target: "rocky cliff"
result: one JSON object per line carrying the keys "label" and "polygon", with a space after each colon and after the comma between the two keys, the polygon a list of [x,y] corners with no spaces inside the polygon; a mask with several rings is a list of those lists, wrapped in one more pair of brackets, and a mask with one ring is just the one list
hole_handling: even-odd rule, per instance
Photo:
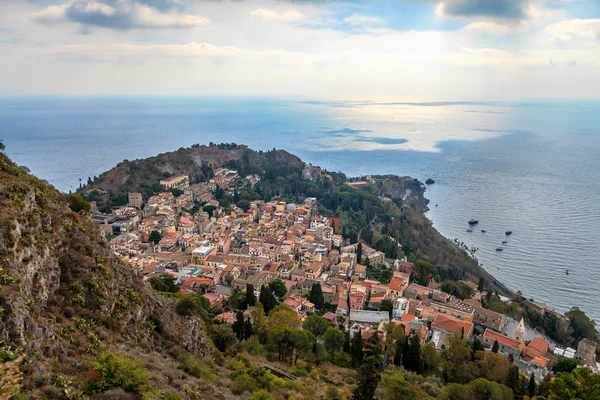
{"label": "rocky cliff", "polygon": [[[67,197],[35,177],[23,172],[0,152],[0,361],[23,360],[20,364],[22,390],[27,398],[65,398],[64,394],[79,390],[77,379],[86,369],[89,362],[104,352],[113,351],[139,357],[152,356],[159,368],[172,369],[167,351],[184,352],[201,357],[211,353],[211,345],[199,320],[180,316],[175,313],[174,301],[153,293],[132,270],[114,257],[107,248],[105,240],[84,212],[78,213],[70,209]],[[171,388],[175,379],[157,375],[154,387]],[[0,387],[0,398],[7,395],[5,388]]]}

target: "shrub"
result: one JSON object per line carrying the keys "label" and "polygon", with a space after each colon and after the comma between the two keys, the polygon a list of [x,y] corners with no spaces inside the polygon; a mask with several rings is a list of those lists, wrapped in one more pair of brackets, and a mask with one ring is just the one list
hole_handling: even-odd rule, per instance
{"label": "shrub", "polygon": [[212,368],[210,361],[206,359],[197,358],[188,354],[181,354],[179,357],[180,368],[193,377],[200,378],[204,380],[213,381],[214,379]]}
{"label": "shrub", "polygon": [[189,316],[194,314],[200,310],[198,303],[190,296],[186,296],[181,298],[178,302],[176,306],[176,312],[181,315],[185,316]]}
{"label": "shrub", "polygon": [[88,370],[84,376],[88,390],[93,393],[101,393],[113,389],[121,389],[126,392],[138,394],[148,387],[148,377],[145,366],[141,362],[130,357],[109,352],[105,352],[99,356],[96,360],[91,362]]}
{"label": "shrub", "polygon": [[85,200],[80,194],[76,193],[72,193],[68,195],[69,206],[74,212],[78,212],[82,210],[86,211],[90,211],[91,207],[90,203],[86,202]]}

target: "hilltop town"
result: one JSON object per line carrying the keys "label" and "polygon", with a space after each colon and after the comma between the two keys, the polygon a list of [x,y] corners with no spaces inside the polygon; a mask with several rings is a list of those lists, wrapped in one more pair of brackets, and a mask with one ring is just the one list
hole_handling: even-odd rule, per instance
{"label": "hilltop town", "polygon": [[[117,208],[109,215],[101,213],[92,205],[91,216],[109,238],[111,251],[120,257],[142,279],[151,283],[170,282],[177,285],[176,291],[181,294],[198,294],[208,299],[215,323],[235,324],[241,311],[244,320],[252,320],[254,304],[240,303],[239,298],[255,298],[263,303],[274,294],[276,301],[290,308],[302,322],[313,314],[320,315],[334,327],[348,331],[351,339],[359,332],[366,345],[371,336],[378,335],[384,343],[390,324],[403,327],[408,337],[416,336],[422,346],[430,342],[441,353],[453,336],[458,335],[469,341],[477,341],[488,351],[492,349],[505,356],[521,371],[541,382],[561,358],[580,359],[597,373],[596,344],[587,338],[579,341],[576,349],[561,345],[525,323],[524,318],[515,319],[505,313],[491,310],[491,302],[498,302],[508,309],[515,300],[492,292],[493,288],[482,278],[477,282],[466,279],[441,282],[434,267],[429,262],[387,256],[358,239],[353,241],[340,233],[340,218],[320,214],[322,208],[315,197],[306,197],[300,202],[288,202],[282,199],[248,201],[243,207],[220,201],[225,196],[234,196],[244,187],[254,187],[261,179],[260,174],[241,174],[230,168],[217,166],[211,178],[199,183],[190,183],[194,178],[184,174],[175,174],[157,182],[163,190],[147,198],[140,192],[128,192],[128,204]],[[321,168],[308,164],[302,169],[302,179],[312,181],[332,179]],[[542,315],[556,313],[539,303],[523,299],[524,306]],[[347,183],[354,189],[361,189],[371,185],[370,177]],[[383,202],[392,202],[390,198],[380,197]]]}

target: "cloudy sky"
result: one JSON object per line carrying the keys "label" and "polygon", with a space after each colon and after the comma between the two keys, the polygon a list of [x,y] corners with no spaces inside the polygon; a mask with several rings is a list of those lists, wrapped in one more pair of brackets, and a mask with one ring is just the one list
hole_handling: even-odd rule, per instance
{"label": "cloudy sky", "polygon": [[335,99],[484,100],[600,97],[600,0],[368,0],[362,1],[220,0],[0,0],[0,95],[175,95],[298,96]]}

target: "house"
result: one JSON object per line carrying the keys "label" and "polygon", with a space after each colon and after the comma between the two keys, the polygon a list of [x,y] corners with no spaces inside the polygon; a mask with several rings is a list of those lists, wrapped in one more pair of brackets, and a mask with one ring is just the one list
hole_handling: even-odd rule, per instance
{"label": "house", "polygon": [[143,200],[142,195],[141,193],[133,192],[129,192],[128,195],[128,204],[130,207],[141,208],[143,204]]}
{"label": "house", "polygon": [[365,294],[361,292],[352,292],[354,293],[350,293],[349,297],[350,309],[353,310],[361,310],[364,308],[365,298]]}
{"label": "house", "polygon": [[402,297],[407,286],[408,281],[403,279],[399,277],[393,277],[389,283],[388,286],[389,292],[391,296],[395,298],[400,297]]}
{"label": "house", "polygon": [[475,309],[474,317],[473,321],[478,325],[498,331],[502,331],[502,330],[506,324],[506,315],[501,313],[496,312],[482,307],[481,303],[478,300],[469,299],[464,301],[464,303],[472,305]]}
{"label": "house", "polygon": [[472,337],[474,325],[471,322],[462,320],[451,316],[440,313],[431,324],[431,328],[433,332],[432,340],[438,350],[446,347],[447,342],[449,335],[459,335],[464,336],[468,341]]}
{"label": "house", "polygon": [[532,360],[536,357],[544,357],[548,354],[549,348],[549,343],[545,340],[541,338],[536,337],[529,342],[524,348],[521,355],[524,360]]}
{"label": "house", "polygon": [[405,290],[404,297],[411,299],[422,299],[429,298],[432,294],[434,290],[430,288],[419,285],[417,284],[413,283]]}
{"label": "house", "polygon": [[430,301],[430,307],[440,313],[446,314],[466,321],[473,322],[475,309],[472,305],[460,301],[450,302],[446,302]]}
{"label": "house", "polygon": [[520,355],[525,345],[521,342],[497,332],[495,332],[489,329],[486,329],[483,335],[483,340],[484,346],[488,347],[492,347],[495,341],[498,341],[499,347],[499,352],[516,356]]}
{"label": "house", "polygon": [[236,320],[236,316],[233,314],[228,312],[224,312],[224,313],[218,315],[214,317],[213,321],[220,323],[233,324]]}
{"label": "house", "polygon": [[382,321],[385,322],[389,322],[389,312],[385,311],[379,311],[357,310],[350,310],[350,321],[353,322],[370,325],[374,327],[378,327]]}
{"label": "house", "polygon": [[165,188],[170,189],[175,188],[183,190],[189,186],[189,175],[174,175],[174,176],[160,180],[160,185],[164,186]]}

